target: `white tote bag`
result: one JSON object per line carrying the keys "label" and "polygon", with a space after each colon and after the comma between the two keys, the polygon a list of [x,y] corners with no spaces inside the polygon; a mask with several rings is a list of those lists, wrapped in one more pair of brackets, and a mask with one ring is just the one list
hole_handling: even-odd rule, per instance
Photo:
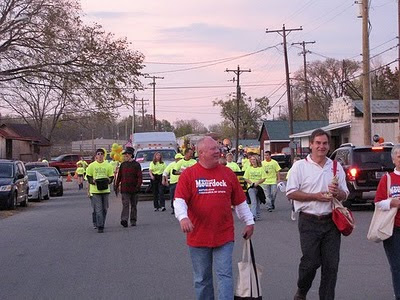
{"label": "white tote bag", "polygon": [[238,263],[239,274],[234,300],[245,299],[262,299],[262,291],[260,283],[261,277],[263,271],[263,267],[255,263],[255,259],[253,247],[250,239],[244,241],[243,248],[242,261]]}
{"label": "white tote bag", "polygon": [[[371,222],[367,236],[367,239],[378,243],[392,236],[393,232],[395,217],[397,213],[398,209],[394,207],[389,210],[384,211],[375,206],[375,210]],[[389,174],[386,174],[387,178],[387,195],[389,198],[390,194],[391,179]]]}

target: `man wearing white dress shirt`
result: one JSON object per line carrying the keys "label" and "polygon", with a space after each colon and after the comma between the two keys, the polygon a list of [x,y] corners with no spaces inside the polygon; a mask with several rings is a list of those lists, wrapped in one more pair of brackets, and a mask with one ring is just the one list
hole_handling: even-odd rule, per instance
{"label": "man wearing white dress shirt", "polygon": [[349,192],[346,185],[345,173],[341,165],[337,163],[336,172],[337,180],[334,180],[333,161],[326,156],[329,150],[330,136],[320,128],[311,133],[310,144],[311,154],[304,159],[296,162],[291,169],[286,191],[288,198],[294,200],[295,211],[300,212],[298,224],[302,254],[298,274],[297,291],[294,297],[295,300],[304,300],[313,282],[317,270],[321,265],[321,281],[319,291],[320,300],[334,299],[339,261],[341,236],[332,219],[332,203],[333,197],[343,202],[347,197]]}

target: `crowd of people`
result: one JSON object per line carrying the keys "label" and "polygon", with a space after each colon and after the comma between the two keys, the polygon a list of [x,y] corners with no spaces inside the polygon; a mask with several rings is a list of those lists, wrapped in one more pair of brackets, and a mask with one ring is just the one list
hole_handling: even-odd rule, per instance
{"label": "crowd of people", "polygon": [[[232,153],[225,153],[221,160],[221,150],[217,142],[210,137],[204,137],[198,143],[196,149],[199,158],[193,159],[193,150],[187,147],[183,154],[177,153],[173,162],[168,165],[164,162],[161,152],[155,153],[149,168],[152,183],[154,211],[166,211],[164,191],[168,187],[171,204],[171,212],[179,222],[182,232],[186,234],[193,271],[196,299],[214,299],[213,272],[215,273],[218,287],[218,299],[233,299],[232,255],[234,238],[234,225],[232,208],[245,226],[241,235],[247,240],[252,236],[256,222],[261,219],[260,204],[265,203],[269,212],[274,212],[276,198],[281,169],[278,163],[271,158],[271,152],[266,151],[262,162],[257,154],[244,155],[239,164],[233,161]],[[321,277],[319,291],[319,299],[334,299],[340,255],[341,235],[332,219],[332,200],[345,201],[349,193],[346,182],[346,176],[341,164],[335,164],[327,156],[330,146],[330,135],[326,132],[317,128],[310,137],[310,154],[304,159],[296,158],[287,176],[286,195],[293,205],[293,213],[298,213],[298,226],[302,256],[299,263],[297,289],[294,300],[305,300],[313,282],[317,271],[321,267]],[[123,153],[124,160],[116,173],[112,166],[104,160],[105,149],[97,149],[94,162],[83,169],[89,184],[89,192],[93,209],[93,222],[99,233],[103,232],[107,212],[110,187],[114,180],[114,190],[117,196],[121,193],[122,206],[121,225],[127,228],[129,220],[131,226],[136,226],[138,194],[142,183],[141,165],[134,160],[134,148],[127,147]],[[392,151],[392,158],[396,168],[390,175],[392,184],[388,193],[386,176],[382,177],[375,199],[376,205],[385,210],[400,206],[400,146],[395,146]],[[384,248],[391,268],[393,284],[396,300],[400,298],[400,214],[396,214],[393,236],[384,241]],[[239,173],[248,185],[244,190],[238,179]]]}

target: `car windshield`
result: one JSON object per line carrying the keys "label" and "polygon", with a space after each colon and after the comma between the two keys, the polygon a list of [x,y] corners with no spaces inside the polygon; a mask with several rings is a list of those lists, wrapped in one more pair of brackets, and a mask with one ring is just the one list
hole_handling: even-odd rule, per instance
{"label": "car windshield", "polygon": [[37,176],[35,172],[27,172],[28,174],[28,181],[37,181]]}
{"label": "car windshield", "polygon": [[52,177],[59,176],[59,174],[56,169],[50,168],[45,168],[41,169],[36,170],[47,177]]}
{"label": "car windshield", "polygon": [[154,156],[154,153],[159,152],[161,153],[163,161],[168,160],[170,161],[175,159],[174,158],[176,153],[176,151],[172,149],[165,149],[163,150],[152,150],[142,151],[138,151],[135,159],[137,160],[135,161],[142,162],[146,161],[148,162],[152,161]]}
{"label": "car windshield", "polygon": [[4,163],[0,164],[0,178],[12,178],[14,176],[13,171],[13,165],[9,163]]}
{"label": "car windshield", "polygon": [[354,152],[354,164],[356,165],[368,167],[379,167],[392,168],[394,167],[391,156],[391,148],[384,148],[381,150],[377,150],[365,149],[361,149]]}

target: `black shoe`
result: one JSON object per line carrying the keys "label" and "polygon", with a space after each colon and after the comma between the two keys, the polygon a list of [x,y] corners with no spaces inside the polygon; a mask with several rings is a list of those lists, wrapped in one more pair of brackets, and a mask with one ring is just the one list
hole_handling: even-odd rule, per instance
{"label": "black shoe", "polygon": [[173,216],[174,214],[174,208],[171,213]]}
{"label": "black shoe", "polygon": [[272,210],[274,209],[270,208],[269,207],[268,212],[272,212]]}
{"label": "black shoe", "polygon": [[294,297],[294,300],[306,300],[306,294],[302,293],[303,292],[299,289],[298,289]]}
{"label": "black shoe", "polygon": [[128,227],[128,222],[125,220],[121,220],[121,222],[120,222],[123,227]]}
{"label": "black shoe", "polygon": [[159,211],[159,208],[155,208],[154,210],[155,212]]}
{"label": "black shoe", "polygon": [[273,211],[275,209],[275,205],[273,203],[272,207]]}
{"label": "black shoe", "polygon": [[162,206],[161,211],[166,211],[166,209],[167,208],[163,207]]}
{"label": "black shoe", "polygon": [[99,227],[98,229],[98,233],[103,233],[104,232],[104,228],[103,227]]}

